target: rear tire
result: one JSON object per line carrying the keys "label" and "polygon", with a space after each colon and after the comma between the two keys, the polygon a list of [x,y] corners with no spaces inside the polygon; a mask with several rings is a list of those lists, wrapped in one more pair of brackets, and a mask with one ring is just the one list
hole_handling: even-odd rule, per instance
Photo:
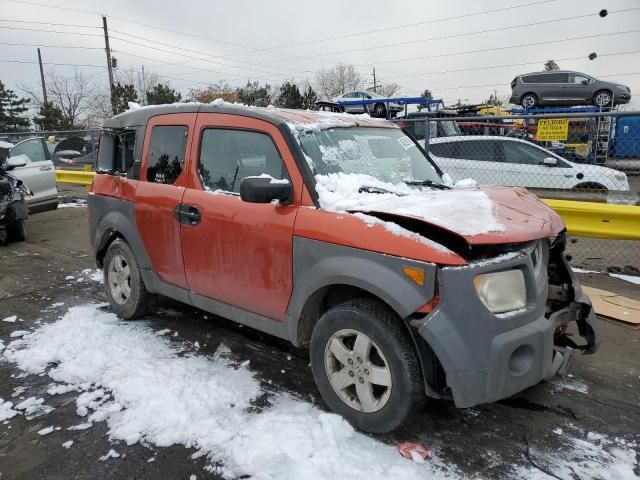
{"label": "rear tire", "polygon": [[356,428],[371,433],[386,433],[398,428],[424,399],[423,385],[418,361],[409,336],[401,320],[389,307],[378,301],[366,298],[359,298],[334,306],[322,315],[314,329],[311,341],[311,366],[317,386],[324,400],[332,410],[342,416]]}
{"label": "rear tire", "polygon": [[526,109],[530,109],[536,107],[538,103],[538,100],[536,95],[531,93],[528,93],[521,97],[521,106]]}
{"label": "rear tire", "polygon": [[103,274],[106,294],[112,309],[119,316],[124,319],[132,319],[140,317],[149,312],[155,303],[155,295],[148,292],[142,278],[134,255],[128,244],[123,239],[117,239],[109,245],[104,260]]}
{"label": "rear tire", "polygon": [[386,106],[382,103],[379,103],[374,105],[374,116],[381,118],[386,118],[387,114],[386,110]]}

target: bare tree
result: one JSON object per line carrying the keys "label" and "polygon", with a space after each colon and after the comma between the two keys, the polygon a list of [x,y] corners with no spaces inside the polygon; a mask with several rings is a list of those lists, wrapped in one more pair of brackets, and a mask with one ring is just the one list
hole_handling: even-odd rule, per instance
{"label": "bare tree", "polygon": [[125,84],[134,85],[136,91],[140,99],[144,99],[145,97],[144,92],[150,90],[160,82],[160,78],[157,73],[145,70],[143,78],[142,73],[142,68],[136,68],[132,66],[122,68],[118,68],[115,72],[115,81],[125,85]]}
{"label": "bare tree", "polygon": [[[55,69],[49,69],[46,74],[46,81],[48,97],[48,101],[60,109],[69,125],[76,127],[82,127],[86,122],[87,118],[91,116],[98,91],[94,81],[77,70],[72,77],[65,77],[56,73]],[[41,94],[40,85],[36,86],[24,84],[19,84],[19,88],[31,99],[34,105],[39,108],[43,106],[43,100]]]}
{"label": "bare tree", "polygon": [[378,93],[388,98],[388,97],[392,97],[397,93],[398,93],[401,87],[396,83],[387,83],[389,84],[384,84],[380,87],[378,87]]}
{"label": "bare tree", "polygon": [[332,100],[336,97],[346,92],[359,89],[363,82],[361,75],[355,69],[353,65],[339,64],[334,67],[329,69],[323,69],[317,72],[315,78],[317,89],[322,97],[328,100]]}

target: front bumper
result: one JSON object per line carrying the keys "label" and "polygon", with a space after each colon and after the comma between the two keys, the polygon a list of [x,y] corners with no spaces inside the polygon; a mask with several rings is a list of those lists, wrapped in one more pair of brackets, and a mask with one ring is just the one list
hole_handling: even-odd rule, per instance
{"label": "front bumper", "polygon": [[[568,351],[554,347],[554,338],[557,325],[545,315],[548,290],[546,259],[536,259],[545,265],[536,269],[531,251],[527,250],[516,256],[503,261],[452,268],[441,269],[439,273],[440,301],[439,306],[425,318],[413,321],[412,325],[432,349],[444,369],[447,384],[457,407],[467,407],[499,400],[519,392],[557,373],[562,366],[566,367],[567,359],[561,356]],[[527,290],[527,304],[524,309],[510,314],[492,314],[480,301],[473,285],[474,275],[508,269],[519,269],[524,273]],[[593,322],[584,329],[593,333],[593,351],[597,346],[595,319],[588,298],[583,295],[576,278],[574,286],[576,317],[589,312],[588,318],[580,318],[585,322]]]}

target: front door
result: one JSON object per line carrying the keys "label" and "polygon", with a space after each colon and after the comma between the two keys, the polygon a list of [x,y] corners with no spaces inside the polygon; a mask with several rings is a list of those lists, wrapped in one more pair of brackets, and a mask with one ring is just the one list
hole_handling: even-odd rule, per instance
{"label": "front door", "polygon": [[[503,141],[498,143],[503,147],[503,160],[505,180],[502,185],[553,189],[564,188],[571,188],[574,182],[569,164],[554,156],[550,152],[524,141]],[[545,165],[545,159],[552,159],[556,161],[555,165]]]}
{"label": "front door", "polygon": [[176,217],[176,212],[179,208],[188,182],[188,147],[194,134],[195,114],[171,114],[151,118],[148,122],[143,149],[140,179],[135,187],[135,214],[137,227],[154,270],[164,282],[183,288],[187,288],[182,255],[180,224]]}
{"label": "front door", "polygon": [[[293,229],[302,190],[302,181],[284,139],[278,129],[270,123],[256,119],[217,114],[199,114],[196,127],[199,140],[192,147],[196,182],[187,189],[183,198],[183,211],[198,215],[192,220],[186,219],[182,226],[182,249],[188,285],[192,292],[277,320],[283,320],[292,290],[292,269]],[[246,203],[238,195],[242,178],[266,174],[276,179],[286,179],[293,184],[294,198],[292,205]]]}
{"label": "front door", "polygon": [[11,173],[16,177],[22,180],[32,192],[32,195],[27,198],[27,202],[31,205],[35,205],[50,202],[57,202],[57,197],[56,180],[54,167],[52,162],[48,157],[45,144],[43,138],[31,138],[18,143],[10,150],[9,157],[15,157],[19,156],[25,159],[27,165],[14,169]]}

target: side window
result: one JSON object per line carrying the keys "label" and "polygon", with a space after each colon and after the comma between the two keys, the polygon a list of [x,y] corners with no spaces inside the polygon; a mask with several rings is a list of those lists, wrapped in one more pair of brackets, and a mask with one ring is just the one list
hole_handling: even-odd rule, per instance
{"label": "side window", "polygon": [[584,75],[576,73],[572,73],[570,74],[569,75],[569,83],[576,84],[588,84],[589,82],[589,78]]}
{"label": "side window", "polygon": [[534,83],[544,83],[546,80],[546,76],[542,74],[535,74],[537,75],[533,75],[523,76],[522,79],[523,83],[529,84]]}
{"label": "side window", "polygon": [[493,142],[480,140],[471,140],[469,141],[461,141],[456,143],[455,158],[478,161],[498,161],[493,154]]}
{"label": "side window", "polygon": [[546,83],[568,83],[568,74],[566,73],[551,73],[546,75]]}
{"label": "side window", "polygon": [[503,142],[505,161],[509,163],[528,165],[541,165],[544,163],[544,159],[552,156],[545,153],[545,151],[523,143],[515,141]]}
{"label": "side window", "polygon": [[16,145],[10,150],[9,157],[15,157],[21,155],[26,156],[27,163],[32,162],[44,161],[47,160],[42,140],[39,138],[33,138],[21,142]]}
{"label": "side window", "polygon": [[239,194],[241,180],[250,176],[258,176],[266,174],[276,179],[289,179],[282,159],[273,141],[268,134],[250,131],[215,128],[208,128],[202,133],[198,169],[205,190],[220,190]]}
{"label": "side window", "polygon": [[146,178],[148,182],[168,184],[174,184],[182,171],[184,164],[184,157],[188,131],[188,127],[184,126],[155,126],[152,130],[150,147],[146,173]]}
{"label": "side window", "polygon": [[442,157],[452,158],[453,154],[453,150],[454,144],[452,143],[434,143],[429,145],[429,152],[430,152],[437,156]]}

